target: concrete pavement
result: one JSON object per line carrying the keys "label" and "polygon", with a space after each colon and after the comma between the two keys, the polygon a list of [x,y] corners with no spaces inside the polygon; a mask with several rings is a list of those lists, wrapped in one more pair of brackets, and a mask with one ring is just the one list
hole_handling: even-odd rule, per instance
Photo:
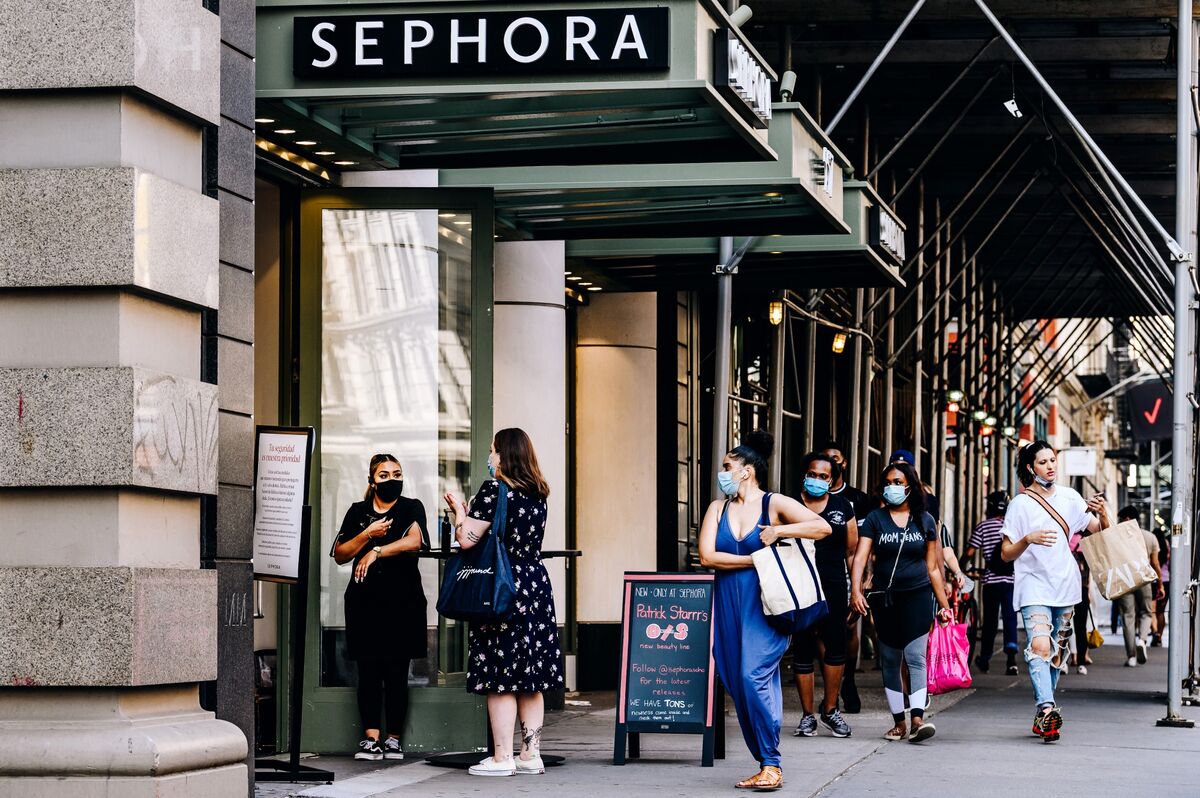
{"label": "concrete pavement", "polygon": [[[1066,722],[1061,742],[1045,745],[1029,734],[1034,704],[1023,665],[1020,676],[977,675],[974,689],[935,698],[929,717],[938,727],[937,736],[923,744],[888,743],[879,736],[890,726],[877,671],[859,675],[865,711],[849,717],[855,732],[850,739],[834,739],[824,731],[816,738],[797,739],[789,735],[800,716],[794,690],[786,690],[785,738],[782,743],[786,794],[827,798],[870,795],[907,796],[992,796],[1044,790],[1055,796],[1189,798],[1200,796],[1200,729],[1155,728],[1154,722],[1164,714],[1165,649],[1152,649],[1149,665],[1126,669],[1119,639],[1110,636],[1085,677],[1071,672],[1059,685]],[[642,759],[620,767],[611,766],[614,713],[611,694],[582,695],[591,707],[572,707],[548,717],[543,750],[567,756],[567,764],[539,776],[486,780],[416,762],[383,767],[324,756],[315,761],[342,774],[336,784],[316,786],[259,785],[258,798],[374,798],[378,796],[544,795],[592,797],[603,794],[694,797],[735,795],[732,784],[757,770],[745,749],[731,708],[727,714],[727,758],[712,768],[699,767],[700,737],[666,735],[642,736]],[[1200,720],[1200,708],[1186,708],[1190,714]]]}

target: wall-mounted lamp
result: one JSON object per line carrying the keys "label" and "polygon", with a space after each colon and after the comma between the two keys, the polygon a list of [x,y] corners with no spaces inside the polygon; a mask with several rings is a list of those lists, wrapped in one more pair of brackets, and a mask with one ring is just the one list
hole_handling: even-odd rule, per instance
{"label": "wall-mounted lamp", "polygon": [[998,419],[993,415],[989,415],[984,419],[984,424],[990,427],[994,427],[998,424]]}
{"label": "wall-mounted lamp", "polygon": [[840,354],[844,351],[848,337],[847,333],[843,332],[836,332],[833,337],[832,346],[833,353]]}
{"label": "wall-mounted lamp", "polygon": [[949,401],[946,407],[946,411],[952,413],[958,413],[960,410],[960,404],[956,401]]}
{"label": "wall-mounted lamp", "polygon": [[947,392],[947,399],[951,402],[961,402],[965,395],[963,391],[958,389],[952,389]]}
{"label": "wall-mounted lamp", "polygon": [[977,421],[982,422],[989,416],[986,410],[977,410],[972,413],[972,417]]}
{"label": "wall-mounted lamp", "polygon": [[1011,425],[1007,425],[1002,428],[1002,434],[1006,437],[1011,438],[1015,436],[1017,432],[1016,427]]}
{"label": "wall-mounted lamp", "polygon": [[771,300],[768,309],[768,318],[771,324],[777,326],[782,323],[784,316],[784,305],[782,300]]}
{"label": "wall-mounted lamp", "polygon": [[980,435],[984,437],[990,436],[994,433],[994,429],[989,426],[983,426],[980,430]]}

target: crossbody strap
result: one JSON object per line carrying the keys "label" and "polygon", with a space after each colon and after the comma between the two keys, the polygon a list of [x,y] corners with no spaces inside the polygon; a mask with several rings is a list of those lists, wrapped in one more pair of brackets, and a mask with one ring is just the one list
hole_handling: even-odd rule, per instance
{"label": "crossbody strap", "polygon": [[1067,523],[1063,518],[1049,503],[1046,499],[1036,492],[1032,491],[1026,491],[1026,495],[1028,495],[1038,502],[1047,512],[1062,528],[1068,542],[1070,541],[1071,531]]}
{"label": "crossbody strap", "polygon": [[903,550],[907,535],[906,535],[909,524],[911,525],[913,513],[910,508],[908,521],[905,527],[901,530],[900,537],[900,544],[889,580],[889,584],[885,590],[891,590],[894,580],[895,573],[898,568],[898,563]]}
{"label": "crossbody strap", "polygon": [[509,487],[503,480],[496,480],[498,484],[497,508],[493,518],[492,530],[497,537],[497,540],[502,542],[507,520],[507,508]]}

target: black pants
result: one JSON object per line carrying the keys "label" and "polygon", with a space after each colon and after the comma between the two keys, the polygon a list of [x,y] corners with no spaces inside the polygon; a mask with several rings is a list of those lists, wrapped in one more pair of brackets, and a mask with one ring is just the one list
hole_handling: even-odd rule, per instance
{"label": "black pants", "polygon": [[1082,599],[1075,607],[1074,618],[1074,630],[1077,656],[1076,661],[1079,666],[1084,664],[1089,650],[1087,641],[1090,610],[1090,597],[1088,589],[1088,576],[1084,575]]}
{"label": "black pants", "polygon": [[408,706],[408,681],[409,659],[399,659],[389,661],[361,660],[357,661],[358,673],[357,698],[361,721],[365,729],[381,729],[381,713],[385,698],[388,730],[391,736],[400,737],[403,732]]}
{"label": "black pants", "polygon": [[1014,662],[1019,646],[1017,638],[1017,614],[1013,606],[1014,585],[1010,583],[995,583],[983,585],[983,607],[982,634],[978,658],[986,664],[991,657],[1001,614],[1003,614],[1004,650],[1009,663]]}

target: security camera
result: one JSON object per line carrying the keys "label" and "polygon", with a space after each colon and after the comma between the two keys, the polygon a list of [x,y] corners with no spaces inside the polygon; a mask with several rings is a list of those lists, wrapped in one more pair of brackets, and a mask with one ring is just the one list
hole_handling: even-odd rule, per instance
{"label": "security camera", "polygon": [[1016,99],[1014,98],[1004,102],[1003,104],[1006,109],[1014,118],[1019,119],[1023,117],[1023,113],[1019,108]]}

